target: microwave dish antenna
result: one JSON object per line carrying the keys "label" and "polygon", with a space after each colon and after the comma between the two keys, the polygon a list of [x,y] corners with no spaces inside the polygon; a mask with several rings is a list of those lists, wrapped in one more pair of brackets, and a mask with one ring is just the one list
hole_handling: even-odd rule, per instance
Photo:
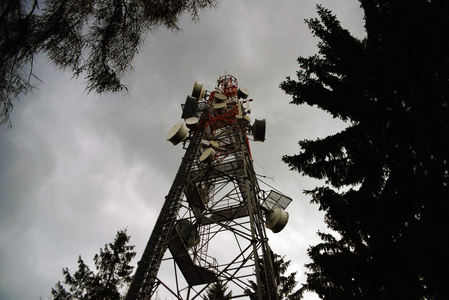
{"label": "microwave dish antenna", "polygon": [[[285,209],[292,199],[275,191],[267,192],[260,188],[254,169],[248,134],[253,136],[254,141],[265,141],[266,121],[256,119],[252,125],[249,115],[249,91],[239,86],[236,76],[226,74],[219,77],[213,90],[207,92],[202,83],[195,81],[192,92],[187,97],[182,107],[182,119],[167,133],[167,140],[174,145],[182,144],[186,151],[141,258],[125,299],[153,299],[157,293],[161,298],[190,299],[203,299],[208,287],[215,282],[222,281],[231,289],[234,297],[247,297],[274,300],[278,299],[271,254],[266,227],[276,234],[285,228],[289,217]],[[252,282],[257,284],[256,289]]]}

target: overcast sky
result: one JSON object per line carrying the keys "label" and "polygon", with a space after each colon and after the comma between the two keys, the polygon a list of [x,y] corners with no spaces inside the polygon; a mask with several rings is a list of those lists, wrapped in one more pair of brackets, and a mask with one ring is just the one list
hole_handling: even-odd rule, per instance
{"label": "overcast sky", "polygon": [[[129,94],[105,95],[99,96],[86,94],[83,80],[73,80],[69,74],[56,70],[44,56],[40,56],[34,72],[44,81],[32,95],[23,96],[15,105],[12,117],[13,128],[0,127],[0,299],[5,300],[48,298],[52,288],[58,280],[63,280],[61,269],[67,267],[75,273],[79,254],[91,267],[93,257],[105,243],[111,242],[119,229],[127,228],[137,253],[133,266],[141,255],[178,168],[185,150],[166,141],[166,135],[173,125],[180,121],[182,103],[191,91],[195,80],[203,82],[208,90],[213,90],[218,75],[226,73],[236,75],[241,86],[250,90],[252,100],[250,119],[267,119],[266,142],[251,142],[256,173],[273,178],[265,180],[292,198],[293,202],[288,208],[290,220],[285,229],[277,234],[269,233],[269,242],[274,251],[292,262],[290,271],[297,271],[299,283],[305,282],[304,265],[309,261],[306,253],[308,246],[318,243],[317,230],[327,231],[320,211],[302,191],[320,185],[318,181],[301,177],[299,173],[290,171],[281,160],[282,155],[299,153],[298,140],[323,137],[340,131],[346,125],[315,108],[288,104],[292,100],[277,87],[286,76],[295,77],[297,56],[315,55],[317,42],[304,22],[305,18],[316,17],[315,1],[226,0],[219,8],[206,12],[198,23],[191,23],[186,17],[181,23],[183,32],[175,33],[162,29],[148,35],[145,43],[133,64],[135,71],[124,80],[129,88]],[[357,0],[319,1],[336,14],[344,27],[357,37],[364,37],[363,16]],[[315,294],[307,294],[306,299],[317,299]]]}

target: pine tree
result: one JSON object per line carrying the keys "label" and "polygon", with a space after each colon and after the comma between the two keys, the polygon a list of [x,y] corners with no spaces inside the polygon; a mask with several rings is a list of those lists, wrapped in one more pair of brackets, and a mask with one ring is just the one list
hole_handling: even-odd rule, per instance
{"label": "pine tree", "polygon": [[227,292],[228,287],[222,280],[218,280],[210,285],[208,289],[206,290],[206,294],[204,298],[204,300],[218,300],[222,299],[224,300],[231,299],[232,295],[232,291]]}
{"label": "pine tree", "polygon": [[60,69],[70,71],[75,77],[83,76],[87,83],[87,90],[97,92],[115,92],[127,89],[121,82],[121,78],[132,70],[132,62],[147,33],[163,27],[173,30],[179,30],[178,20],[182,13],[188,13],[194,21],[198,19],[201,12],[218,4],[218,0],[177,0],[171,1],[149,0],[48,0],[40,4],[38,0],[2,0],[0,4],[0,82],[0,124],[10,123],[9,119],[13,106],[13,100],[32,89],[33,79],[37,78],[33,72],[34,60],[39,53],[45,53],[53,64]]}
{"label": "pine tree", "polygon": [[135,246],[128,245],[130,237],[127,235],[126,230],[120,230],[117,233],[113,243],[105,244],[104,249],[100,247],[100,253],[94,256],[94,263],[96,272],[90,270],[80,256],[78,260],[78,270],[72,275],[68,268],[64,268],[62,272],[64,276],[64,284],[68,287],[68,291],[60,281],[52,290],[52,295],[53,299],[120,299],[124,290],[131,281],[131,275],[133,268],[129,264],[136,254],[133,250]]}
{"label": "pine tree", "polygon": [[[296,277],[297,272],[293,272],[287,275],[286,274],[288,268],[291,262],[290,260],[285,261],[285,256],[283,256],[276,254],[272,251],[270,251],[271,255],[274,275],[275,279],[276,290],[279,300],[287,299],[291,300],[300,299],[300,291],[294,291],[297,284]],[[256,291],[258,290],[257,282],[251,281],[250,282],[251,289],[247,289],[246,292],[252,300],[258,299]],[[261,277],[265,276],[262,272]],[[265,268],[260,268],[261,271]]]}
{"label": "pine tree", "polygon": [[444,239],[449,233],[449,220],[446,215],[449,210],[449,107],[449,2],[432,0],[360,1],[365,14],[366,38],[361,40],[353,37],[329,10],[318,5],[319,18],[306,21],[312,31],[320,40],[318,54],[298,59],[300,69],[295,80],[288,77],[280,87],[293,98],[292,103],[314,105],[336,117],[348,122],[348,128],[336,134],[321,139],[300,141],[301,153],[283,157],[283,161],[302,174],[325,181],[325,185],[306,192],[325,214],[325,222],[335,233],[319,233],[322,242],[309,248],[308,253],[311,259],[307,281],[300,291],[315,291],[322,299],[445,299],[449,297],[449,289],[445,279],[449,265]]}

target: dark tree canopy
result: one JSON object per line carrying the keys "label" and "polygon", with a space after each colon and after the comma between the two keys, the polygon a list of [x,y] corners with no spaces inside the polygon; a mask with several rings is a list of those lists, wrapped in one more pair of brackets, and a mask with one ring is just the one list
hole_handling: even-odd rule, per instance
{"label": "dark tree canopy", "polygon": [[13,100],[21,94],[31,90],[34,75],[32,70],[35,57],[40,53],[45,53],[49,59],[57,68],[70,71],[74,77],[83,76],[87,81],[87,90],[100,93],[120,91],[127,88],[121,83],[121,78],[132,70],[132,61],[143,42],[146,34],[161,27],[177,30],[179,17],[184,13],[189,14],[193,20],[197,20],[203,10],[217,5],[219,0],[58,0],[3,0],[0,4],[0,54],[2,58],[0,62],[0,124],[9,123],[9,118],[13,105]]}
{"label": "dark tree canopy", "polygon": [[360,0],[365,16],[366,39],[359,40],[342,28],[336,17],[328,9],[318,6],[319,18],[307,20],[310,29],[320,39],[318,55],[298,58],[300,68],[296,80],[287,77],[280,87],[293,98],[292,103],[314,105],[349,123],[348,128],[334,135],[320,139],[300,141],[301,153],[282,158],[292,169],[311,177],[325,180],[325,185],[306,192],[325,214],[325,222],[336,234],[319,233],[323,242],[309,248],[308,253],[312,260],[307,266],[309,270],[307,281],[301,291],[315,291],[322,299],[449,299],[449,286],[446,279],[449,263],[445,238],[449,235],[449,119],[449,1],[441,0]]}
{"label": "dark tree canopy", "polygon": [[122,298],[122,294],[127,291],[124,289],[131,283],[133,267],[129,264],[136,254],[133,250],[135,246],[129,245],[130,236],[127,235],[126,230],[120,230],[117,233],[113,243],[106,244],[104,249],[100,248],[100,253],[94,256],[94,263],[96,272],[90,270],[80,256],[78,260],[78,270],[72,275],[68,268],[64,268],[62,272],[64,276],[64,285],[59,281],[52,290],[52,299],[57,299],[61,300],[68,299],[102,299],[117,300]]}

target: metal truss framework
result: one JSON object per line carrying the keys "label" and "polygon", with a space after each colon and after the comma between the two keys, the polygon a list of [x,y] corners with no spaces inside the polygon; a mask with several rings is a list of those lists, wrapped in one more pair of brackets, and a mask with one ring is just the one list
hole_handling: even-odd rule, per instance
{"label": "metal truss framework", "polygon": [[232,292],[232,298],[247,297],[254,299],[277,299],[271,255],[266,234],[264,219],[273,205],[266,207],[267,194],[259,188],[253,166],[247,133],[252,129],[243,105],[250,100],[240,98],[237,80],[234,76],[224,75],[219,78],[214,91],[198,95],[196,112],[192,115],[198,118],[198,124],[190,130],[189,135],[183,143],[186,151],[179,168],[138,266],[125,299],[157,299],[157,295],[170,295],[175,299],[203,299],[205,292],[210,285],[218,280],[227,285]]}

